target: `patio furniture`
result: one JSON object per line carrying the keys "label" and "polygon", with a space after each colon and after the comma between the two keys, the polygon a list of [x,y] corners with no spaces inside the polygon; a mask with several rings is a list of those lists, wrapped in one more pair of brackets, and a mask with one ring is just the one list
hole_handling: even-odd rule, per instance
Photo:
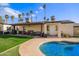
{"label": "patio furniture", "polygon": [[37,32],[33,32],[32,35],[35,36],[41,36],[42,33],[38,31]]}

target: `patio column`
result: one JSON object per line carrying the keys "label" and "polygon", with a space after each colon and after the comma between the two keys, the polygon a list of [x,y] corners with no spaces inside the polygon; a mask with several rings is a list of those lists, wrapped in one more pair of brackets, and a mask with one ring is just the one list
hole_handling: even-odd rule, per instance
{"label": "patio column", "polygon": [[61,38],[61,23],[58,23],[58,32],[57,35],[58,33],[58,38]]}
{"label": "patio column", "polygon": [[47,24],[44,24],[44,34],[47,34]]}
{"label": "patio column", "polygon": [[41,23],[41,34],[43,31],[42,27],[43,28]]}
{"label": "patio column", "polygon": [[15,29],[15,24],[13,27],[14,31]]}

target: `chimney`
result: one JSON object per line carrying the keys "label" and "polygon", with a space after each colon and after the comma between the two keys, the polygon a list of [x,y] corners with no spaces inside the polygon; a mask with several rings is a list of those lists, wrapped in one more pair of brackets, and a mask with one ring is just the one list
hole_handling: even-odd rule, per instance
{"label": "chimney", "polygon": [[51,16],[51,21],[54,22],[55,20],[55,16]]}

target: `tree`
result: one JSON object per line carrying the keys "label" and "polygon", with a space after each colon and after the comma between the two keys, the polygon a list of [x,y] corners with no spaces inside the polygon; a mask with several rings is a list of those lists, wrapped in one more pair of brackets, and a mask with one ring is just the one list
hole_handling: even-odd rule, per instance
{"label": "tree", "polygon": [[23,23],[24,19],[25,14],[23,12],[22,14],[22,21]]}
{"label": "tree", "polygon": [[[3,19],[2,21],[2,16],[0,16],[0,23],[4,23]],[[2,25],[0,28],[0,29],[3,33],[4,35],[4,30]]]}
{"label": "tree", "polygon": [[[3,23],[2,18],[2,16],[0,16],[0,23]],[[3,30],[3,26],[0,26],[0,31],[2,31]]]}
{"label": "tree", "polygon": [[5,22],[7,25],[8,21],[9,16],[7,15],[5,15]]}
{"label": "tree", "polygon": [[46,19],[46,4],[43,5],[44,13],[44,22]]}
{"label": "tree", "polygon": [[33,17],[32,19],[33,12],[34,11],[30,10],[30,16],[32,18],[30,18],[32,22]]}
{"label": "tree", "polygon": [[29,18],[29,13],[26,13],[27,18]]}
{"label": "tree", "polygon": [[29,20],[29,13],[27,11],[26,16],[27,16],[26,21],[28,24]]}
{"label": "tree", "polygon": [[23,15],[19,14],[18,15],[19,20],[18,21],[19,23],[23,21],[22,16]]}
{"label": "tree", "polygon": [[47,18],[47,21],[49,21],[49,18]]}
{"label": "tree", "polygon": [[36,13],[36,20],[37,22],[37,17],[38,11],[34,12]]}
{"label": "tree", "polygon": [[2,23],[2,16],[0,16],[0,23]]}
{"label": "tree", "polygon": [[[22,24],[24,19],[25,14],[23,12],[22,14],[22,20],[21,18]],[[22,34],[24,34],[25,28],[24,24],[23,27]]]}
{"label": "tree", "polygon": [[12,23],[13,25],[14,21],[14,18],[16,18],[12,15],[11,17]]}
{"label": "tree", "polygon": [[22,12],[22,16],[25,16],[24,12],[23,14]]}

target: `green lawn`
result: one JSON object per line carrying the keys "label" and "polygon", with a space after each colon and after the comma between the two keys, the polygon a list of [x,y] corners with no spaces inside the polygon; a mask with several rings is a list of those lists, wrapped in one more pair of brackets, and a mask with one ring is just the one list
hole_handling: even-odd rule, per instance
{"label": "green lawn", "polygon": [[75,38],[79,38],[79,34],[78,36],[72,36]]}
{"label": "green lawn", "polygon": [[[0,54],[0,55],[7,55],[8,54],[8,55],[16,55],[16,53],[14,54],[14,52],[16,52],[18,49],[19,48],[19,44],[20,44],[28,40],[30,40],[32,37],[18,37],[18,36],[12,36],[12,35],[0,35],[0,53],[2,53],[2,54]],[[3,52],[5,52],[6,50],[11,49],[10,51],[7,51],[7,53],[3,53]],[[10,48],[15,47],[15,48],[13,48],[13,50]],[[10,53],[10,52],[12,52]],[[16,46],[16,47],[15,46]],[[8,53],[9,53],[9,54]]]}

